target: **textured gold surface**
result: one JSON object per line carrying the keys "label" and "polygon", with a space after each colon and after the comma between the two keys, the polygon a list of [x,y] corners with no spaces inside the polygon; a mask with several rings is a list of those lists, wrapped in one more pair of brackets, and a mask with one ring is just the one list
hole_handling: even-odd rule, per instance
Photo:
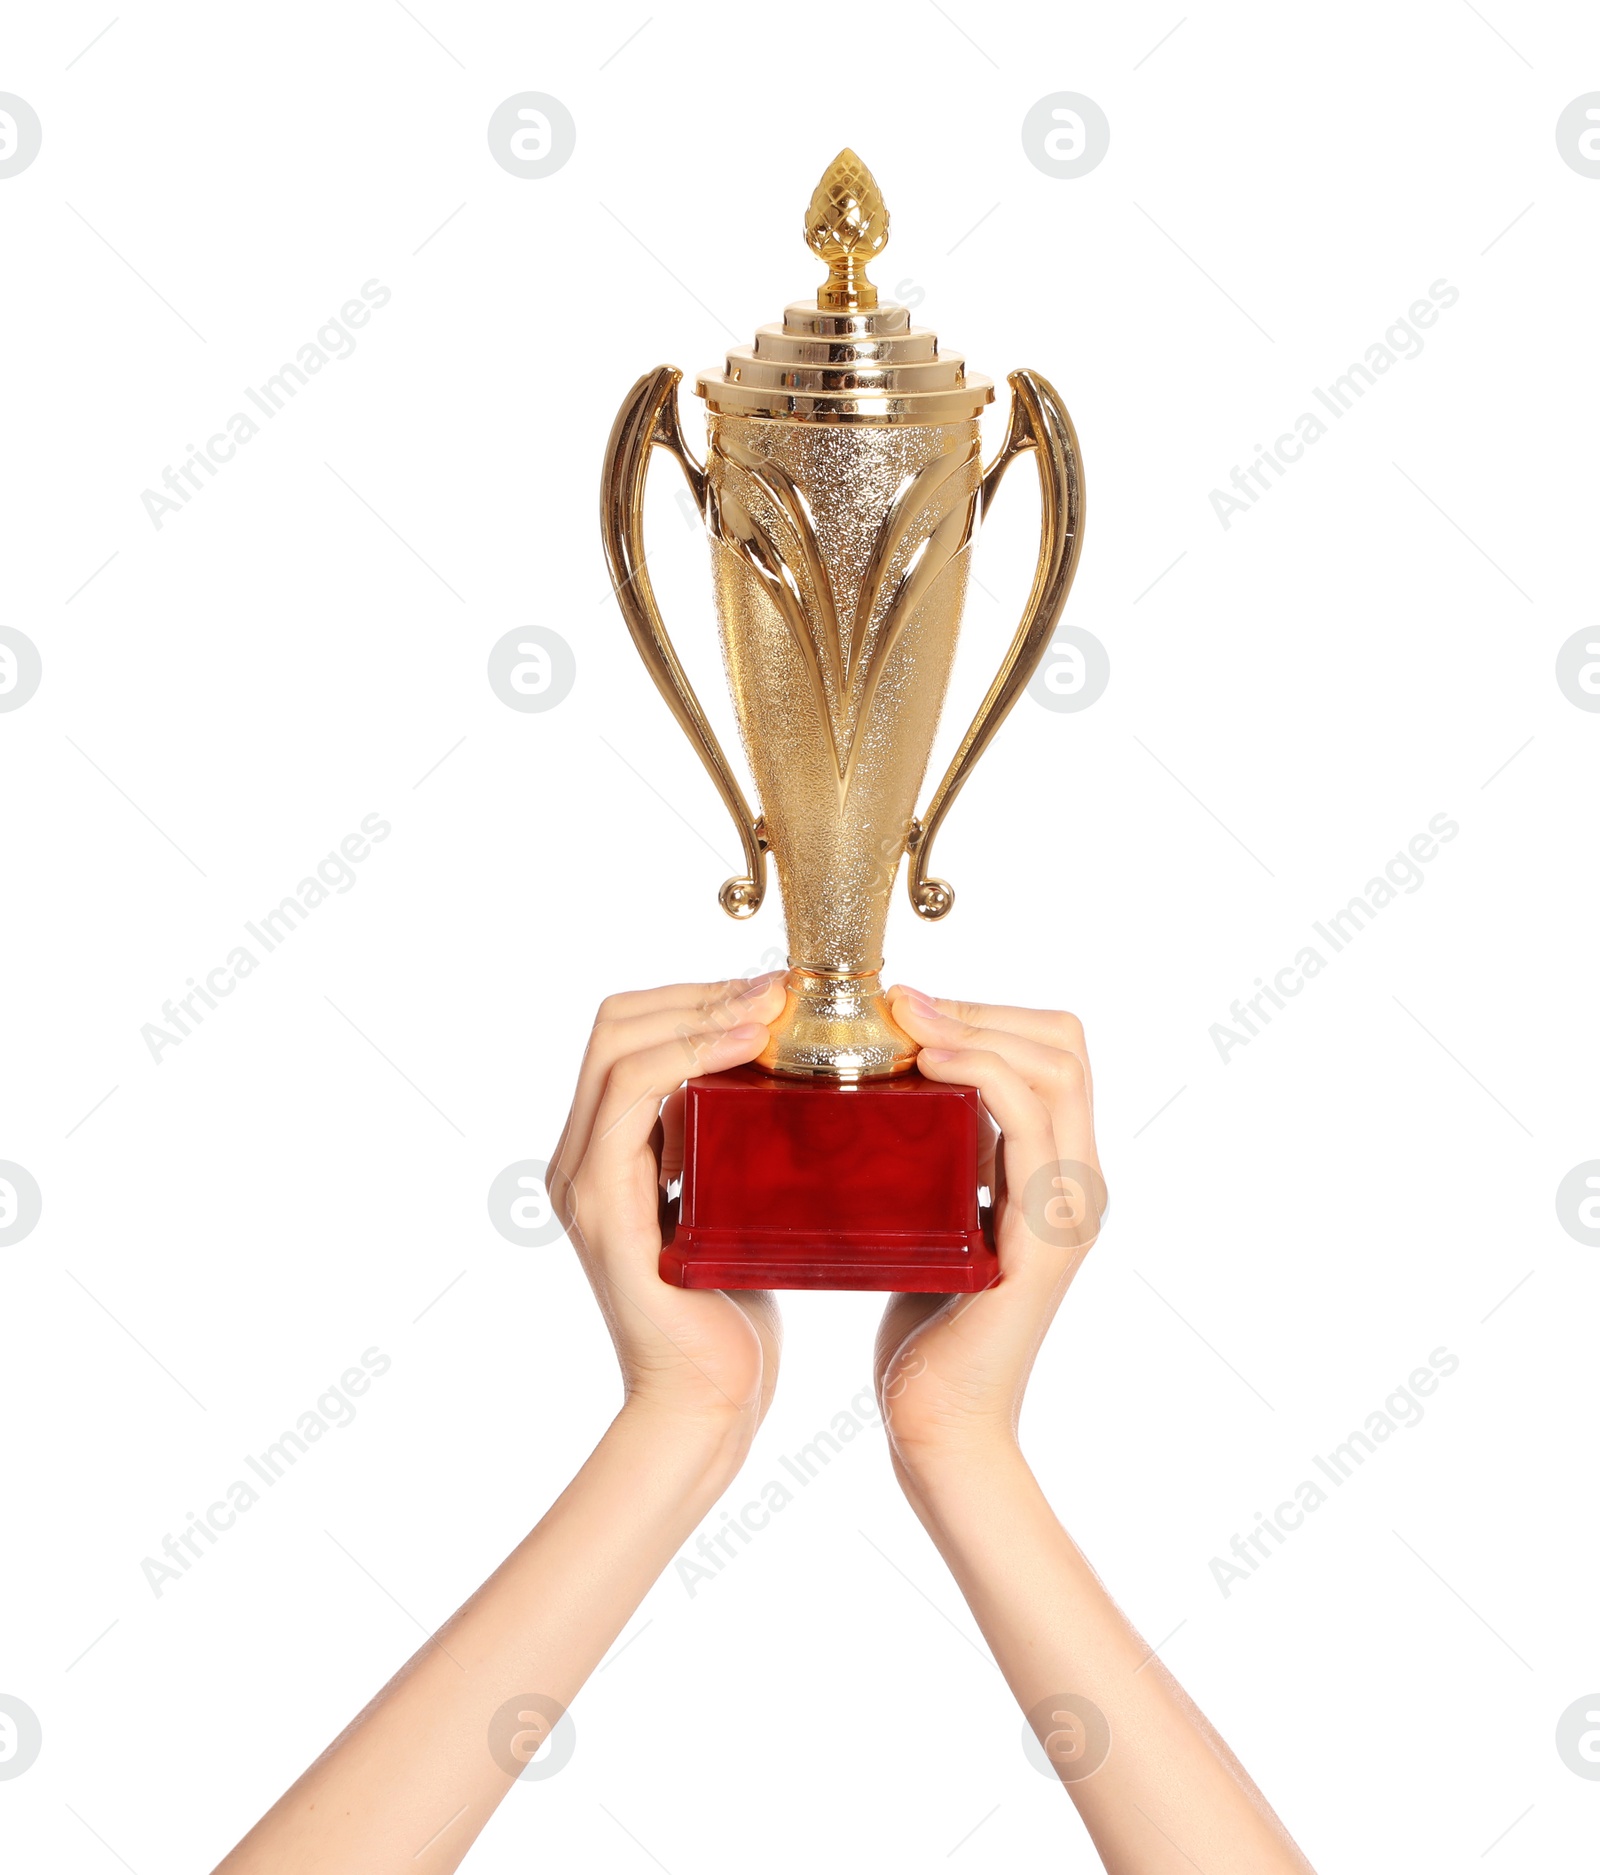
{"label": "textured gold surface", "polygon": [[860,974],[880,968],[888,902],[933,741],[956,644],[980,474],[977,422],[943,426],[818,427],[713,417],[706,473],[715,588],[727,674],[782,893],[795,968]]}
{"label": "textured gold surface", "polygon": [[758,1058],[758,1065],[783,1074],[837,1080],[877,1078],[909,1071],[915,1064],[916,1046],[891,1018],[878,974],[833,975],[791,968],[786,985],[787,1001],[772,1027],[768,1048]]}

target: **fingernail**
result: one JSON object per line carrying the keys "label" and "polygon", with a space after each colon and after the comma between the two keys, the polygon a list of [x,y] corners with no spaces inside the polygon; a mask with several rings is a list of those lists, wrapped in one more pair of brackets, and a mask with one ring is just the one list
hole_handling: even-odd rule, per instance
{"label": "fingernail", "polygon": [[949,1060],[953,1055],[955,1051],[946,1049],[934,1048],[922,1048],[919,1053],[919,1061],[929,1062],[937,1064]]}
{"label": "fingernail", "polygon": [[748,979],[745,987],[737,993],[735,1000],[753,999],[763,993],[786,973],[780,970],[774,970]]}
{"label": "fingernail", "polygon": [[746,1043],[767,1036],[768,1031],[765,1025],[754,1023],[741,1023],[725,1031],[724,1039],[737,1043]]}
{"label": "fingernail", "polygon": [[934,1019],[938,1012],[931,998],[922,992],[903,984],[900,988],[900,994],[916,1014]]}

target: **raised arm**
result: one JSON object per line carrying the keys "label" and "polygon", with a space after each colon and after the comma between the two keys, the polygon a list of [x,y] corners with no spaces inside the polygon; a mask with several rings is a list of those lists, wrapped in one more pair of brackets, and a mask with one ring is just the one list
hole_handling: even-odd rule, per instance
{"label": "raised arm", "polygon": [[1105,1204],[1092,1123],[1092,1085],[1082,1026],[1069,1014],[946,1002],[897,988],[893,1015],[922,1046],[919,1067],[929,1078],[976,1085],[999,1128],[997,1230],[1001,1281],[983,1294],[960,1298],[896,1297],[886,1312],[877,1350],[879,1387],[897,1477],[959,1585],[1011,1688],[1080,1814],[1110,1875],[1192,1875],[1196,1867],[1236,1875],[1307,1875],[1310,1867],[1237,1759],[1124,1616],[1045,1499],[1021,1452],[1017,1430],[1023,1394],[1037,1351],[1076,1271],[1097,1237]]}
{"label": "raised arm", "polygon": [[219,1865],[218,1875],[441,1875],[455,1869],[524,1764],[536,1753],[656,1578],[733,1479],[772,1393],[779,1345],[768,1298],[675,1290],[657,1276],[662,1103],[688,1074],[728,1068],[755,1057],[782,1002],[782,991],[760,984],[678,986],[609,999],[597,1021],[549,1180],[610,1330],[622,1370],[624,1405],[583,1467],[527,1538],[355,1719]]}

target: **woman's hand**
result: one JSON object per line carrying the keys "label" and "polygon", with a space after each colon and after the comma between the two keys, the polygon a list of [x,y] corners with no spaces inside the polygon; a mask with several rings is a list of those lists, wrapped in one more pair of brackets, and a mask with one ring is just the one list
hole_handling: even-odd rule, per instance
{"label": "woman's hand", "polygon": [[767,1409],[775,1383],[780,1339],[777,1314],[769,1295],[676,1289],[658,1275],[664,1183],[681,1168],[681,1084],[687,1077],[724,1070],[752,1060],[768,1042],[768,1028],[783,1006],[782,972],[747,981],[677,985],[611,996],[600,1007],[583,1062],[571,1110],[548,1174],[548,1189],[587,1274],[618,1353],[627,1404],[734,1425],[747,1442]]}
{"label": "woman's hand", "polygon": [[1016,1443],[1016,1424],[1032,1363],[1073,1275],[1096,1239],[1107,1201],[1093,1138],[1091,1081],[1081,1025],[1072,1015],[935,1000],[899,988],[891,993],[894,1018],[920,1045],[919,1068],[928,1078],[976,1086],[1001,1133],[993,1172],[1000,1281],[982,1294],[958,1297],[896,1296],[886,1311],[878,1345],[878,1384],[896,1472],[913,1508],[950,1568],[1047,1758],[1060,1775],[1110,1875],[1175,1875],[1201,1868],[1236,1875],[1312,1875],[1308,1864],[1241,1765],[1119,1610],[1044,1498]]}
{"label": "woman's hand", "polygon": [[606,1318],[622,1368],[626,1402],[581,1469],[528,1536],[312,1765],[221,1864],[216,1875],[445,1875],[455,1870],[538,1741],[576,1696],[657,1578],[729,1485],[771,1396],[779,1341],[769,1297],[674,1289],[658,1278],[663,1175],[681,1161],[681,1102],[671,1101],[686,1076],[732,1068],[758,1054],[784,1001],[779,980],[747,983],[685,985],[612,997],[600,1009],[547,1183]]}
{"label": "woman's hand", "polygon": [[903,1483],[942,1459],[1014,1445],[1022,1397],[1037,1351],[1073,1276],[1096,1239],[1107,1201],[1092,1130],[1092,1086],[1082,1026],[1072,1014],[931,999],[900,985],[890,992],[893,1017],[921,1046],[918,1067],[928,1079],[975,1086],[1001,1133],[992,1164],[979,1169],[994,1195],[1000,1281],[982,1294],[953,1297],[896,1295],[885,1312],[877,1345],[877,1383],[893,1455]]}

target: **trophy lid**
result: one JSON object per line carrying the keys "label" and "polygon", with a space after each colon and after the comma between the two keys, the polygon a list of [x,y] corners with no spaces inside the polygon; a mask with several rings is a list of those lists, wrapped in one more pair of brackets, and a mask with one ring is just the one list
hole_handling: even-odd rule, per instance
{"label": "trophy lid", "polygon": [[694,387],[714,414],[807,422],[939,424],[971,420],[994,398],[991,379],[967,372],[961,355],[941,351],[934,332],[911,325],[908,307],[879,301],[877,289],[867,278],[866,265],[888,242],[889,214],[878,186],[862,160],[847,147],[829,165],[814,191],[805,220],[805,242],[830,267],[829,276],[812,298],[788,305],[782,324],[761,326],[752,345],[731,347],[724,369],[701,372]]}

